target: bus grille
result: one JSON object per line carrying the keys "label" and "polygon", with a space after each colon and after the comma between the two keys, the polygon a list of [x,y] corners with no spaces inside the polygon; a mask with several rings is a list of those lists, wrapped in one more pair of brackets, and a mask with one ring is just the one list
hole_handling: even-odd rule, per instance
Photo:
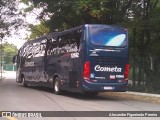
{"label": "bus grille", "polygon": [[116,57],[110,57],[102,56],[100,57],[96,57],[90,58],[94,60],[95,60],[95,64],[102,65],[114,65],[112,66],[117,65],[122,65],[122,61],[123,63],[122,58]]}

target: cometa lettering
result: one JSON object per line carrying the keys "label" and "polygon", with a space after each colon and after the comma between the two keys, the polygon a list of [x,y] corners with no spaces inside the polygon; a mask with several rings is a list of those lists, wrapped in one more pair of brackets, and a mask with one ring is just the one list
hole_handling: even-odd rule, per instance
{"label": "cometa lettering", "polygon": [[99,65],[97,65],[94,67],[95,71],[99,71],[110,72],[121,72],[122,70],[122,68],[118,68],[117,66],[113,67],[102,67]]}

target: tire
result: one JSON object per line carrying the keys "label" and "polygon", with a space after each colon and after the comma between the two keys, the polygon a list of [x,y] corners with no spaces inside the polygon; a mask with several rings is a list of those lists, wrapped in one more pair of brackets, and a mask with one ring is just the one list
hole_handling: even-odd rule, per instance
{"label": "tire", "polygon": [[27,87],[28,85],[25,81],[24,75],[21,79],[22,79],[22,83],[23,87]]}
{"label": "tire", "polygon": [[62,94],[62,91],[59,89],[61,88],[60,84],[61,86],[60,82],[60,78],[58,77],[56,77],[54,81],[54,94],[58,95]]}

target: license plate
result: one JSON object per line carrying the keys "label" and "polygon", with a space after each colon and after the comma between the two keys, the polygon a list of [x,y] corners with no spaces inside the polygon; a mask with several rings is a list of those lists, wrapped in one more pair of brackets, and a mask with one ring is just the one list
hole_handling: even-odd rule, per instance
{"label": "license plate", "polygon": [[115,88],[110,86],[106,86],[105,85],[104,90],[113,90]]}

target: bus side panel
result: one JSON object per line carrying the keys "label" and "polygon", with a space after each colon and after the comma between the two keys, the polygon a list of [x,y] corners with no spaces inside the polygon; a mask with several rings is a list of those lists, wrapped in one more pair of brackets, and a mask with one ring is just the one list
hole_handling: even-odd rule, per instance
{"label": "bus side panel", "polygon": [[37,57],[33,58],[34,64],[34,71],[31,72],[33,73],[31,73],[33,77],[33,79],[32,80],[36,82],[41,82],[39,81],[43,82],[47,82],[47,79],[45,79],[44,72],[45,74],[44,69],[44,58],[42,55],[41,57]]}
{"label": "bus side panel", "polygon": [[80,87],[78,86],[80,82],[81,72],[81,63],[79,55],[78,58],[71,58],[70,67],[71,67],[69,73],[69,87],[73,88]]}
{"label": "bus side panel", "polygon": [[[63,82],[62,90],[63,89],[76,88],[77,86],[78,81],[80,76],[79,67],[80,69],[80,59],[78,58],[71,58],[71,54],[74,54],[72,53],[66,53],[58,57],[50,57],[48,61],[48,70],[49,76],[53,76],[52,78],[55,76],[53,75],[58,75]],[[75,53],[78,54],[80,53]]]}

